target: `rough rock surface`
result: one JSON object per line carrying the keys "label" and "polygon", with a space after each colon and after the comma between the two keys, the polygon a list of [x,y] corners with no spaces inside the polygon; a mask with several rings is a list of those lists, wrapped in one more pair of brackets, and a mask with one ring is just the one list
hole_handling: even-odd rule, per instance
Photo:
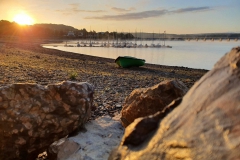
{"label": "rough rock surface", "polygon": [[[145,135],[145,139],[142,140],[141,143],[135,144],[130,140],[126,143],[129,135],[133,132],[137,132],[138,128],[142,129],[141,127],[135,128],[145,119],[139,118],[127,128],[121,143],[118,149],[114,150],[109,158],[110,160],[117,159],[137,159],[141,160],[152,159],[192,159],[197,160],[210,159],[212,160],[239,159],[240,155],[240,88],[240,47],[234,49],[219,60],[212,70],[210,71],[197,82],[188,92],[183,98],[182,102],[170,113],[163,119],[158,119],[158,124],[155,129],[148,132],[148,136]],[[157,114],[154,116],[149,116],[148,119],[156,119]]]}
{"label": "rough rock surface", "polygon": [[66,138],[63,138],[57,141],[52,144],[51,145],[48,150],[48,158],[52,160],[65,160],[70,156],[76,152],[80,149],[80,145],[77,143],[65,137]]}
{"label": "rough rock surface", "polygon": [[85,83],[78,83],[67,81],[61,83],[44,86],[36,84],[13,84],[6,86],[0,88],[0,159],[34,159],[40,153],[46,149],[50,144],[72,132],[85,123],[90,116],[94,90],[91,84]]}
{"label": "rough rock surface", "polygon": [[85,124],[85,128],[83,129],[75,136],[60,140],[59,142],[55,142],[51,145],[49,149],[51,152],[51,157],[48,157],[52,160],[56,159],[61,160],[106,160],[108,157],[111,150],[119,145],[124,132],[124,128],[122,126],[120,122],[120,114],[112,118],[108,116],[103,116],[91,121],[89,121]]}
{"label": "rough rock surface", "polygon": [[166,80],[152,87],[147,88],[135,89],[125,100],[123,108],[121,112],[122,116],[121,118],[123,126],[126,127],[130,124],[137,118],[151,115],[163,110],[163,109],[175,99],[179,98],[184,96],[188,90],[188,89],[181,81],[177,80]]}

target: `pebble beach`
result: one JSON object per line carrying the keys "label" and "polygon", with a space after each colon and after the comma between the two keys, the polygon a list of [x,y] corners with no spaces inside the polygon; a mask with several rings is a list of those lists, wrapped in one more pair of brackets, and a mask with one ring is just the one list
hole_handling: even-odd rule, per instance
{"label": "pebble beach", "polygon": [[209,70],[187,68],[185,67],[170,66],[147,64],[141,67],[125,68],[120,68],[115,64],[114,59],[96,57],[87,55],[61,51],[54,49],[48,49],[41,46],[42,43],[46,43],[46,41],[12,41],[0,39],[0,87],[14,83],[36,83],[41,85],[45,85],[62,82],[67,80],[79,82],[87,82],[92,84],[95,88],[94,98],[91,119],[95,119],[104,115],[108,115],[112,117],[115,115],[120,113],[125,99],[134,89],[150,87],[159,83],[162,81],[176,79],[181,81],[189,88],[205,74]]}

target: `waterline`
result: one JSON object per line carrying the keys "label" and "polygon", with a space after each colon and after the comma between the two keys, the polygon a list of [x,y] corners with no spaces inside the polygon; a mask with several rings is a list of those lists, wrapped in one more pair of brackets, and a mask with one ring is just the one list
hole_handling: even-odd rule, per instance
{"label": "waterline", "polygon": [[[176,66],[180,66],[192,68],[202,69],[206,69],[210,70],[214,65],[224,54],[228,52],[234,47],[240,46],[240,42],[238,41],[223,42],[211,41],[202,41],[204,42],[196,41],[166,41],[166,44],[171,46],[174,48],[125,48],[103,47],[76,47],[78,41],[70,41],[67,43],[75,47],[64,47],[65,43],[57,44],[52,44],[42,45],[46,48],[58,49],[59,50],[77,53],[95,56],[115,59],[119,56],[131,56],[147,60],[146,63],[163,65]],[[152,41],[143,41],[142,43],[143,45],[147,44],[151,45]],[[155,42],[156,44],[159,42]]]}

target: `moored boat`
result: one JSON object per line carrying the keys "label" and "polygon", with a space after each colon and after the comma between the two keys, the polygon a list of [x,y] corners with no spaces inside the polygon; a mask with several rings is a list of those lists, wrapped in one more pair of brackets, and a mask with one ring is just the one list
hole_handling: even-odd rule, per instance
{"label": "moored boat", "polygon": [[119,56],[116,60],[115,58],[115,63],[120,67],[126,68],[131,67],[136,67],[143,66],[145,64],[145,60],[143,59],[139,59],[134,57],[128,56]]}
{"label": "moored boat", "polygon": [[166,35],[166,31],[165,30],[163,35],[164,37],[164,44],[160,47],[163,48],[172,48],[172,46],[166,45],[165,44]]}

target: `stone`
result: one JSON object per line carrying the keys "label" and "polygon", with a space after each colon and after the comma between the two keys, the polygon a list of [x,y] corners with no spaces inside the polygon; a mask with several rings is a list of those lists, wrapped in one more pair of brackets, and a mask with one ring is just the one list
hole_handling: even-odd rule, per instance
{"label": "stone", "polygon": [[1,87],[0,88],[0,159],[33,159],[37,157],[37,155],[45,150],[55,141],[66,136],[80,127],[91,117],[91,109],[93,98],[94,89],[92,85],[85,82],[79,83],[68,81],[66,81],[61,83],[44,86],[36,84],[13,84]]}
{"label": "stone", "polygon": [[[112,151],[109,157],[109,160],[119,160],[136,159],[140,160],[153,159],[169,160],[178,159],[200,160],[207,159],[216,160],[235,159],[239,159],[240,155],[240,85],[240,47],[237,47],[223,57],[215,64],[214,68],[202,77],[188,92],[183,98],[181,103],[171,112],[162,119],[159,115],[159,112],[148,117],[136,119],[129,127],[127,127],[120,146]],[[147,131],[144,131],[144,127],[149,125],[153,125]],[[138,135],[139,139],[138,143],[134,142],[134,141]]]}
{"label": "stone", "polygon": [[116,104],[116,108],[121,108],[122,106],[120,104]]}
{"label": "stone", "polygon": [[126,98],[121,112],[122,116],[121,118],[122,124],[125,128],[126,127],[133,122],[136,118],[148,116],[156,113],[159,111],[161,111],[169,104],[174,100],[180,97],[182,97],[187,93],[188,89],[184,84],[184,83],[178,80],[166,80],[152,87],[146,88],[142,88],[133,90],[130,95]]}
{"label": "stone", "polygon": [[73,141],[66,138],[63,138],[57,141],[52,144],[51,145],[48,150],[48,159],[55,160],[53,159],[60,160],[65,160],[70,156],[76,152],[81,148],[79,144]]}
{"label": "stone", "polygon": [[108,157],[111,150],[119,145],[124,132],[124,128],[122,126],[120,122],[120,115],[116,115],[115,117],[105,116],[100,117],[94,120],[88,121],[80,131],[75,135],[70,136],[53,143],[49,148],[48,158],[52,160],[56,159],[61,160],[61,159],[68,160],[106,160]]}

